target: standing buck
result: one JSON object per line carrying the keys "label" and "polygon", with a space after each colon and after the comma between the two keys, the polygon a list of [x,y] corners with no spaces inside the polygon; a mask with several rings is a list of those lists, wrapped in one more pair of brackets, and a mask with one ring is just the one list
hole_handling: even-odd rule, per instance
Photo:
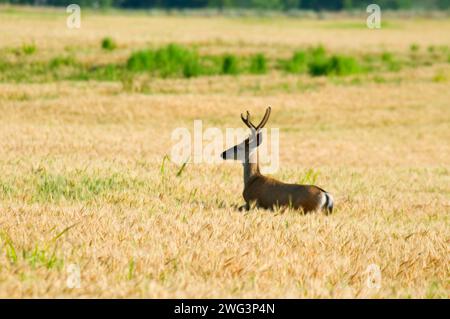
{"label": "standing buck", "polygon": [[239,144],[232,147],[222,153],[221,156],[224,160],[228,159],[241,161],[243,165],[244,175],[244,189],[243,194],[246,204],[239,208],[249,210],[251,204],[255,203],[257,207],[272,209],[276,207],[292,207],[296,209],[301,209],[305,212],[320,210],[324,210],[328,213],[331,213],[333,209],[333,197],[324,190],[317,186],[311,185],[287,184],[261,174],[259,168],[258,147],[262,141],[262,135],[261,130],[267,122],[271,113],[271,109],[269,106],[261,122],[256,127],[250,120],[250,115],[248,110],[245,117],[241,114],[242,121],[250,128],[251,132],[250,136],[245,140]]}

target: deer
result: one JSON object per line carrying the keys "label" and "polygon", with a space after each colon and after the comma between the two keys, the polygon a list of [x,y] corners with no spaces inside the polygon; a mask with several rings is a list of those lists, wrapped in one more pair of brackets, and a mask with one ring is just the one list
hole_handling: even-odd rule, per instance
{"label": "deer", "polygon": [[297,210],[301,210],[305,213],[322,210],[327,214],[332,213],[334,204],[332,195],[320,187],[313,185],[290,184],[279,181],[271,177],[261,174],[259,167],[259,157],[258,148],[262,142],[262,130],[268,121],[271,113],[271,107],[268,107],[260,123],[256,126],[250,121],[250,114],[247,110],[245,117],[242,113],[241,118],[243,122],[251,131],[249,137],[242,142],[224,151],[221,155],[222,160],[231,160],[240,161],[243,166],[243,174],[244,184],[243,197],[245,201],[245,205],[239,207],[239,211],[249,211],[252,206],[265,209],[285,208],[289,207]]}

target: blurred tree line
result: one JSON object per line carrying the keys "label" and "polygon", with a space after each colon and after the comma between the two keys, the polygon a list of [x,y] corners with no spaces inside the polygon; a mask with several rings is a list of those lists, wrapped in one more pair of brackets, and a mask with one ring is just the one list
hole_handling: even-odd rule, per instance
{"label": "blurred tree line", "polygon": [[0,0],[0,3],[37,5],[66,6],[74,2],[80,6],[99,7],[140,8],[181,9],[216,8],[220,9],[237,8],[271,10],[291,10],[295,9],[320,11],[321,10],[329,10],[334,11],[356,9],[365,9],[368,4],[375,3],[379,5],[383,9],[450,9],[450,0],[429,0],[425,1],[421,0]]}

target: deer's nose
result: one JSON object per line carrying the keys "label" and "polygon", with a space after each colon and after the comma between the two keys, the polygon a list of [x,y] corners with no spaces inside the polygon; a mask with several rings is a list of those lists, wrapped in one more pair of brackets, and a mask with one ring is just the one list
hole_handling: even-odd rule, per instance
{"label": "deer's nose", "polygon": [[226,152],[224,152],[221,154],[221,158],[225,160],[226,160]]}

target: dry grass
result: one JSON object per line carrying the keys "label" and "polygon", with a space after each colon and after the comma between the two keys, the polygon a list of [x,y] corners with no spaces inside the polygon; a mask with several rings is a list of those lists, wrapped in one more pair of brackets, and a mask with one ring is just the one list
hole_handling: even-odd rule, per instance
{"label": "dry grass", "polygon": [[[152,94],[123,91],[121,83],[69,82],[26,84],[0,83],[0,232],[1,236],[0,273],[0,297],[376,297],[405,297],[426,298],[449,297],[450,127],[449,65],[441,64],[384,75],[385,83],[377,83],[364,76],[359,83],[270,74],[265,76],[209,77],[187,80],[154,80]],[[34,39],[43,56],[68,45],[92,46],[93,57],[101,55],[93,49],[104,35],[113,35],[122,47],[116,58],[147,42],[218,42],[210,49],[237,48],[254,51],[256,44],[272,45],[271,50],[308,43],[321,42],[332,48],[352,48],[363,51],[382,45],[405,51],[411,43],[449,45],[449,35],[442,31],[450,24],[448,20],[398,21],[382,32],[343,28],[323,28],[329,21],[271,21],[165,17],[102,16],[88,15],[80,31],[69,31],[60,25],[65,19],[32,11],[20,14],[1,14],[1,45],[7,47]],[[268,127],[279,127],[281,132],[281,169],[275,176],[287,181],[299,181],[310,167],[318,174],[316,183],[335,194],[336,208],[334,215],[311,214],[304,216],[295,211],[280,212],[258,211],[242,214],[235,209],[242,201],[242,173],[239,165],[188,165],[180,176],[175,176],[180,167],[168,162],[161,170],[164,155],[170,153],[172,129],[183,125],[192,130],[194,119],[202,119],[205,127],[240,127],[239,113],[246,109],[260,114],[270,104],[274,112]],[[368,288],[366,269],[372,262],[381,268],[382,278],[380,290]],[[69,264],[77,264],[81,269],[81,288],[69,289],[66,284]],[[436,73],[448,75],[433,82]]]}

